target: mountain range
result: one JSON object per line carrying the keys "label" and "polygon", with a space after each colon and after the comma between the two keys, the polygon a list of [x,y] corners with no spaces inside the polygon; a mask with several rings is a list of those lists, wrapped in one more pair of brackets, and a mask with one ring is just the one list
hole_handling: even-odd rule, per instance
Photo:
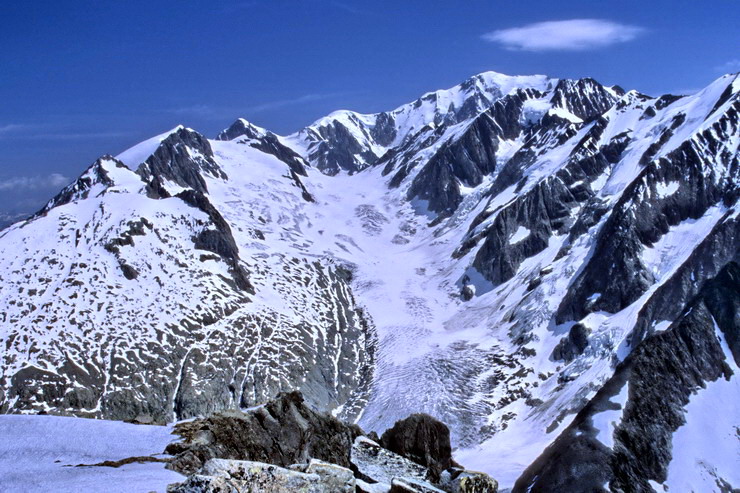
{"label": "mountain range", "polygon": [[431,92],[392,111],[375,114],[337,111],[290,136],[280,136],[240,118],[212,140],[182,125],[113,156],[104,154],[33,216],[0,230],[0,413],[40,413],[164,423],[265,402],[280,391],[299,389],[311,406],[380,433],[411,413],[426,412],[450,425],[456,461],[488,473],[513,491],[649,491],[728,490],[739,487],[740,407],[740,208],[740,76],[725,75],[694,95],[653,97],[586,79],[572,80],[485,72],[450,89]]}

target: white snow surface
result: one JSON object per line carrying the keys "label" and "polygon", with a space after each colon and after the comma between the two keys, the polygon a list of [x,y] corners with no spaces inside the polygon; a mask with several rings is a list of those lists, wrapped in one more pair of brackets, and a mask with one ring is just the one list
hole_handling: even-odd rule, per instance
{"label": "white snow surface", "polygon": [[31,415],[0,415],[0,490],[7,492],[40,492],[77,493],[82,491],[95,492],[147,493],[152,491],[165,492],[167,484],[183,481],[182,475],[166,469],[164,463],[131,463],[118,468],[106,467],[73,467],[79,464],[91,464],[137,456],[168,457],[162,452],[173,439],[171,426],[136,425],[120,422],[68,417]]}
{"label": "white snow surface", "polygon": [[627,401],[629,384],[625,383],[618,395],[611,398],[609,403],[618,405],[618,410],[611,409],[600,412],[596,414],[592,417],[592,424],[597,430],[597,434],[596,438],[609,448],[613,448],[614,444],[613,433],[614,429],[618,426],[621,421],[625,405]]}
{"label": "white snow surface", "polygon": [[519,226],[517,230],[514,233],[509,239],[509,244],[514,244],[518,243],[527,238],[530,234],[530,230],[523,226]]}
{"label": "white snow surface", "polygon": [[162,141],[172,134],[185,127],[180,124],[179,126],[161,134],[146,140],[130,148],[117,155],[116,158],[130,168],[135,169],[157,150]]}
{"label": "white snow surface", "polygon": [[685,259],[707,235],[723,216],[727,209],[720,205],[710,209],[699,219],[690,219],[670,228],[668,232],[651,246],[644,248],[642,259],[647,270],[659,281],[663,280],[674,271],[677,264],[676,259]]}

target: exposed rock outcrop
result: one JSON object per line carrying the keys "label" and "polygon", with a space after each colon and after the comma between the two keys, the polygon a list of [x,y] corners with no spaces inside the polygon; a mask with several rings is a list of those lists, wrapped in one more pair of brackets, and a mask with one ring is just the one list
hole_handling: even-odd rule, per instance
{"label": "exposed rock outcrop", "polygon": [[245,412],[236,411],[215,414],[208,418],[178,424],[175,430],[184,440],[169,445],[167,452],[176,456],[168,467],[184,474],[193,474],[210,459],[218,458],[264,462],[284,467],[298,463],[306,463],[312,458],[346,467],[350,467],[350,448],[355,439],[363,433],[357,425],[347,425],[330,415],[316,412],[307,406],[298,391],[279,395],[277,399],[255,409]]}
{"label": "exposed rock outcrop", "polygon": [[370,493],[496,493],[496,482],[485,474],[463,470],[452,461],[449,442],[449,431],[444,424],[427,415],[415,415],[400,421],[383,435],[383,442],[403,453],[406,457],[386,448],[364,435],[360,427],[343,423],[331,415],[314,411],[307,406],[298,391],[279,395],[276,399],[256,408],[241,412],[218,413],[210,417],[176,425],[175,431],[183,440],[168,445],[166,452],[175,456],[166,467],[190,476],[185,482],[169,487],[172,493],[258,492],[327,491],[333,492],[356,491]]}
{"label": "exposed rock outcrop", "polygon": [[554,349],[552,355],[553,359],[557,360],[572,361],[577,355],[582,354],[588,345],[589,329],[582,324],[576,322],[570,329],[567,336],[563,338],[560,342]]}
{"label": "exposed rock outcrop", "polygon": [[452,493],[498,493],[498,482],[485,473],[477,472],[456,468],[452,468],[443,473],[440,483],[441,488]]}
{"label": "exposed rock outcrop", "polygon": [[218,459],[210,459],[197,474],[190,476],[185,482],[168,486],[168,493],[287,493],[291,492],[302,493],[354,493],[356,486],[352,471],[338,466],[313,460],[303,472],[258,462]]}
{"label": "exposed rock outcrop", "polygon": [[380,483],[390,487],[393,479],[399,477],[427,483],[432,481],[432,476],[429,469],[384,448],[376,442],[361,436],[356,439],[352,446],[351,453],[351,459],[353,467],[357,472],[359,478],[371,483]]}
{"label": "exposed rock outcrop", "polygon": [[450,439],[450,432],[446,425],[433,417],[426,414],[414,414],[403,420],[398,421],[394,426],[383,433],[380,443],[383,447],[428,468],[431,472],[433,481],[439,481],[441,472],[453,466]]}
{"label": "exposed rock outcrop", "polygon": [[162,181],[168,181],[185,188],[190,188],[202,193],[208,193],[207,185],[202,173],[207,173],[212,176],[226,179],[227,176],[215,161],[212,148],[208,140],[198,133],[190,129],[180,127],[164,139],[154,153],[136,171],[146,183],[158,182],[153,188],[160,188]]}
{"label": "exposed rock outcrop", "polygon": [[[700,294],[685,307],[681,316],[665,331],[644,340],[617,369],[615,374],[577,416],[569,427],[525,472],[516,483],[514,492],[575,491],[594,491],[608,483],[613,491],[654,491],[649,482],[661,483],[666,480],[667,469],[672,457],[672,436],[677,429],[686,423],[685,408],[695,391],[701,392],[707,383],[734,376],[726,358],[740,362],[740,266],[734,261],[727,264],[715,278],[706,283]],[[616,408],[621,410],[621,419],[617,421],[610,439],[599,438],[598,431],[594,426],[594,416]],[[718,334],[726,340],[730,355],[725,355]],[[621,391],[624,402],[612,402]]]}

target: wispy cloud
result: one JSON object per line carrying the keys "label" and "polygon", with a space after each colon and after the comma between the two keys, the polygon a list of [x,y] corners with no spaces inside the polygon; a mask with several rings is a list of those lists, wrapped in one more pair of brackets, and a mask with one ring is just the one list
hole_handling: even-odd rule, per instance
{"label": "wispy cloud", "polygon": [[15,177],[3,180],[0,180],[0,191],[23,191],[53,189],[58,189],[70,183],[70,178],[58,173],[52,173],[46,176],[22,177]]}
{"label": "wispy cloud", "polygon": [[646,31],[644,28],[598,19],[572,19],[568,20],[540,22],[523,26],[494,31],[481,36],[484,40],[497,43],[509,50],[534,51],[582,51],[595,49],[633,40]]}
{"label": "wispy cloud", "polygon": [[717,72],[726,73],[732,73],[740,71],[740,59],[732,59],[723,64],[716,66],[715,69]]}
{"label": "wispy cloud", "polygon": [[258,1],[239,1],[237,2],[233,2],[225,5],[221,7],[221,12],[226,13],[233,13],[242,10],[248,9],[258,5]]}
{"label": "wispy cloud", "polygon": [[214,106],[206,104],[198,104],[169,109],[168,112],[179,116],[190,117],[195,117],[213,120],[217,120],[234,117],[237,113],[244,116],[269,111],[306,104],[318,101],[328,100],[351,93],[347,92],[339,92],[335,93],[323,93],[307,94],[296,97],[264,102],[251,106],[239,108]]}
{"label": "wispy cloud", "polygon": [[[205,104],[196,104],[194,105],[180,107],[167,110],[168,112],[176,115],[193,116],[211,119],[216,119],[221,118],[226,110],[225,108],[218,108]],[[229,111],[233,112],[233,109]]]}
{"label": "wispy cloud", "polygon": [[342,2],[337,1],[333,1],[329,3],[339,9],[345,11],[349,13],[360,15],[368,13],[363,10],[359,9],[352,5]]}
{"label": "wispy cloud", "polygon": [[3,125],[0,125],[0,139],[4,135],[9,134],[29,128],[29,125],[19,124],[7,124]]}
{"label": "wispy cloud", "polygon": [[0,140],[78,140],[102,138],[122,137],[130,134],[124,132],[75,131],[71,131],[67,128],[55,128],[48,124],[6,124],[0,126]]}
{"label": "wispy cloud", "polygon": [[312,102],[330,99],[341,94],[338,93],[331,93],[329,94],[308,94],[298,97],[266,102],[247,109],[250,113],[257,113],[281,108],[304,104]]}

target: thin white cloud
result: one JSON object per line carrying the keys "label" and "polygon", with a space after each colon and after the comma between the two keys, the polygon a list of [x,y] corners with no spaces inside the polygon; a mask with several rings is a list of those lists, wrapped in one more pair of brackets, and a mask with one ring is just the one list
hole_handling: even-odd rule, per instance
{"label": "thin white cloud", "polygon": [[[304,104],[316,101],[326,100],[350,93],[341,93],[312,94],[308,94],[298,97],[279,100],[269,101],[238,110],[243,114],[252,114]],[[164,110],[170,113],[180,116],[202,118],[212,120],[217,120],[234,116],[235,111],[235,107],[221,107],[204,104],[194,104],[196,105],[185,106]]]}
{"label": "thin white cloud", "polygon": [[329,99],[342,94],[340,93],[331,93],[329,94],[309,94],[294,98],[287,99],[267,102],[248,108],[247,112],[256,113],[271,110],[318,101]]}
{"label": "thin white cloud", "polygon": [[46,124],[28,125],[30,124],[6,124],[0,126],[0,139],[11,140],[73,140],[120,137],[128,135],[128,133],[122,132],[91,132],[87,131],[75,132],[55,131],[53,126]]}
{"label": "thin white cloud", "polygon": [[356,8],[356,7],[346,3],[337,1],[331,1],[331,5],[341,10],[343,10],[349,13],[359,15],[368,13],[363,10]]}
{"label": "thin white cloud", "polygon": [[19,124],[7,124],[3,125],[0,125],[0,137],[7,134],[11,134],[29,128],[29,125]]}
{"label": "thin white cloud", "polygon": [[4,180],[0,180],[0,191],[23,191],[36,190],[59,189],[70,183],[70,179],[62,174],[56,173],[52,173],[46,176],[24,177],[15,177]]}
{"label": "thin white cloud", "polygon": [[240,2],[236,2],[225,5],[221,8],[221,12],[226,13],[234,13],[245,9],[249,9],[258,5],[258,1],[242,1]]}
{"label": "thin white cloud", "polygon": [[732,59],[725,63],[715,67],[716,72],[727,73],[732,73],[740,71],[740,59]]}
{"label": "thin white cloud", "polygon": [[497,43],[509,50],[534,51],[582,51],[595,49],[633,40],[645,31],[644,28],[598,19],[572,19],[568,20],[540,22],[523,26],[494,31],[483,35],[484,40]]}
{"label": "thin white cloud", "polygon": [[206,118],[218,118],[223,109],[218,109],[206,104],[195,104],[197,105],[185,106],[168,110],[171,114],[190,116],[196,116]]}

